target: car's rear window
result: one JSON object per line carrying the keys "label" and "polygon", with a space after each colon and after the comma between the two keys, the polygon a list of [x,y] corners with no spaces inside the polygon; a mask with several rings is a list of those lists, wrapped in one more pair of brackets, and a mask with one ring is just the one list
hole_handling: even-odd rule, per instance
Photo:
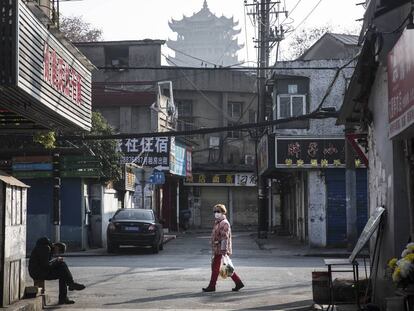
{"label": "car's rear window", "polygon": [[127,209],[126,209],[118,211],[113,218],[116,220],[154,220],[154,216],[152,210],[147,210]]}

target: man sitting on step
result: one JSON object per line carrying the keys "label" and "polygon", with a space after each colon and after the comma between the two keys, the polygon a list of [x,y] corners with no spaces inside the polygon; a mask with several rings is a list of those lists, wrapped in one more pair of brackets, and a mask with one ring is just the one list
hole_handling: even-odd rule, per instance
{"label": "man sitting on step", "polygon": [[37,240],[35,248],[32,250],[29,261],[29,266],[28,268],[30,276],[35,280],[54,280],[59,279],[59,304],[72,304],[75,302],[67,297],[67,289],[71,290],[83,290],[86,286],[74,282],[72,275],[68,267],[61,257],[52,258],[53,255],[64,253],[66,246],[62,243],[52,243],[47,237],[43,237]]}

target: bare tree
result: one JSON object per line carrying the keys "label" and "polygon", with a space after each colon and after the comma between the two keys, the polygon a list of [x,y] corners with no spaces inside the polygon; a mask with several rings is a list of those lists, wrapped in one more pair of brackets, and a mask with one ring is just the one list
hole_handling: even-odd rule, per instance
{"label": "bare tree", "polygon": [[287,47],[281,57],[284,60],[290,60],[297,59],[327,32],[339,33],[351,35],[358,35],[360,27],[356,25],[352,28],[345,28],[338,26],[333,26],[328,24],[328,25],[310,28],[304,28],[295,32],[287,41]]}
{"label": "bare tree", "polygon": [[308,49],[327,32],[332,32],[332,26],[328,25],[318,27],[310,28],[305,28],[295,33],[292,37],[289,43],[288,48],[288,55],[284,55],[290,59],[296,59],[299,57]]}
{"label": "bare tree", "polygon": [[103,37],[103,30],[94,27],[89,23],[84,20],[82,16],[76,16],[66,17],[62,16],[60,20],[60,31],[65,34],[67,39],[73,42],[85,42],[102,41]]}

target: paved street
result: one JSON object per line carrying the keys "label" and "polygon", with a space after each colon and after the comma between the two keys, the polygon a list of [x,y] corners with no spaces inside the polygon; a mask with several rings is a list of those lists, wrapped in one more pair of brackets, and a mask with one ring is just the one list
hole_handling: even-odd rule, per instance
{"label": "paved street", "polygon": [[[183,310],[187,309],[268,310],[298,310],[311,305],[311,272],[323,264],[321,258],[302,257],[281,253],[276,249],[260,249],[250,233],[235,233],[233,262],[246,287],[236,294],[230,290],[233,286],[232,281],[219,279],[216,293],[202,293],[200,289],[208,284],[210,273],[209,234],[192,234],[182,235],[165,245],[165,249],[158,254],[154,254],[146,250],[129,249],[113,256],[93,256],[71,257],[66,259],[70,266],[77,281],[86,284],[87,288],[81,292],[71,292],[70,297],[76,300],[76,304],[69,306],[50,306],[51,311],[60,308],[69,310],[132,309],[172,309]],[[52,305],[57,302],[57,281],[50,281],[46,286]]]}

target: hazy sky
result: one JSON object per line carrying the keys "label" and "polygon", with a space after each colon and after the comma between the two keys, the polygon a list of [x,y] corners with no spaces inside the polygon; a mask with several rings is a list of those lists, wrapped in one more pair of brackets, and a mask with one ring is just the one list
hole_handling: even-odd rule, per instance
{"label": "hazy sky", "polygon": [[[77,1],[60,1],[61,14],[66,16],[77,15],[82,15],[86,21],[103,30],[105,40],[162,39],[175,38],[174,33],[169,29],[168,22],[171,18],[181,19],[183,15],[189,16],[201,9],[204,0],[81,0]],[[333,26],[336,32],[341,32],[345,29],[358,29],[359,24],[356,20],[362,18],[364,11],[362,7],[354,5],[362,0],[282,0],[282,7],[285,1],[286,11],[292,11],[289,21],[294,28],[319,4],[313,12],[298,29],[329,24]],[[245,28],[245,13],[244,0],[208,0],[208,6],[213,13],[219,16],[224,15],[228,17],[234,16],[235,20],[239,21],[239,28],[243,31],[239,36],[239,42],[243,44],[246,40],[246,28],[247,30],[247,46],[239,54],[239,59],[247,60],[247,55],[249,60],[253,61],[255,57],[254,45],[252,39],[254,35],[254,29],[248,17]],[[284,47],[289,42],[285,39]],[[171,54],[166,48],[165,53]],[[252,4],[252,0],[247,1]],[[296,9],[292,10],[297,5]]]}

